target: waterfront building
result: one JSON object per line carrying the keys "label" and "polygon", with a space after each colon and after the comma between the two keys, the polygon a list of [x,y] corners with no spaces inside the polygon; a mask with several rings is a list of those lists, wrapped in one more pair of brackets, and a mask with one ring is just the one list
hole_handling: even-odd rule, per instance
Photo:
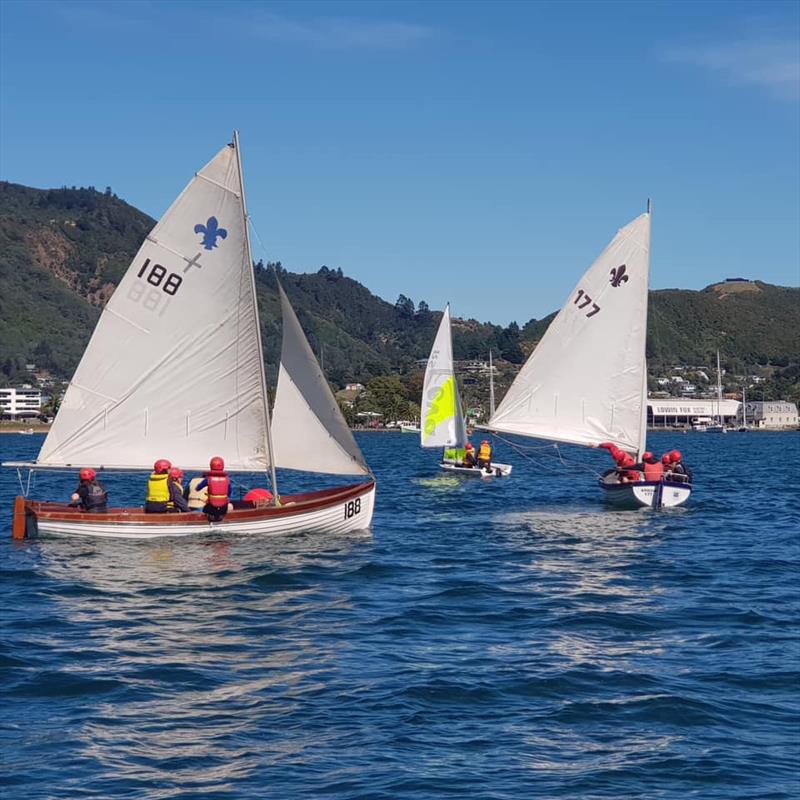
{"label": "waterfront building", "polygon": [[[794,428],[798,427],[798,410],[795,403],[782,401],[759,401],[746,403],[746,423],[754,427],[767,429]],[[740,413],[739,422],[741,423],[744,419]]]}
{"label": "waterfront building", "polygon": [[41,391],[37,388],[26,385],[21,387],[10,387],[0,388],[0,416],[15,418],[37,417],[41,411]]}
{"label": "waterfront building", "polygon": [[663,399],[650,397],[647,402],[647,423],[649,427],[685,427],[697,422],[715,420],[720,417],[722,424],[731,425],[738,424],[741,403],[737,400],[725,399],[720,400],[714,399],[678,398]]}

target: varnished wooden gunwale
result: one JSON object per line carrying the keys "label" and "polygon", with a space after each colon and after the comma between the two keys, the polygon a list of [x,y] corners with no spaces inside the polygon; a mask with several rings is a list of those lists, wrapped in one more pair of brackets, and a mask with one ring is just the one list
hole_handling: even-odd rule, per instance
{"label": "varnished wooden gunwale", "polygon": [[[143,509],[112,508],[103,513],[87,513],[63,504],[44,501],[25,500],[25,507],[34,513],[39,520],[70,522],[90,525],[116,523],[139,525],[174,525],[203,527],[208,525],[207,516],[201,513],[145,513]],[[293,516],[328,507],[366,494],[375,487],[374,480],[369,482],[280,497],[283,505],[249,509],[235,509],[228,512],[221,523],[266,520]]]}

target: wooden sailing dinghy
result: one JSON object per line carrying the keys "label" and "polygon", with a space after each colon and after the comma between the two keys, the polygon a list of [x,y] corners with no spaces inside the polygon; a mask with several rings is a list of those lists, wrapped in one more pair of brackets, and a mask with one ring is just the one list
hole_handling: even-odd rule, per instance
{"label": "wooden sailing dinghy", "polygon": [[490,469],[463,466],[464,449],[468,440],[462,405],[454,372],[449,303],[445,309],[427,364],[423,386],[421,409],[421,445],[426,448],[441,447],[445,449],[439,467],[446,471],[466,476],[483,478],[509,476],[512,470],[511,465],[492,462]]}
{"label": "wooden sailing dinghy", "polygon": [[[86,513],[63,504],[16,498],[13,533],[18,539],[34,533],[76,536],[139,538],[187,536],[212,531],[264,535],[306,531],[336,533],[369,527],[373,513],[376,483],[340,411],[282,288],[283,341],[273,417],[270,421],[238,136],[197,174],[149,234],[103,312],[35,463],[6,462],[5,466],[34,469],[150,470],[156,458],[166,457],[187,471],[204,472],[212,455],[223,456],[227,472],[270,473],[275,504],[260,508],[237,502],[221,522],[210,522],[203,513],[144,514],[142,508],[114,508],[105,513]],[[279,497],[275,467],[319,473],[366,476],[367,480],[337,488]]]}
{"label": "wooden sailing dinghy", "polygon": [[[487,424],[486,429],[528,437],[594,447],[609,442],[639,460],[646,449],[646,405],[647,397],[646,342],[651,216],[649,209],[622,229],[579,281]],[[615,471],[610,471],[598,481],[608,500],[616,505],[661,507],[680,505],[690,497],[692,485],[668,480],[621,483]]]}

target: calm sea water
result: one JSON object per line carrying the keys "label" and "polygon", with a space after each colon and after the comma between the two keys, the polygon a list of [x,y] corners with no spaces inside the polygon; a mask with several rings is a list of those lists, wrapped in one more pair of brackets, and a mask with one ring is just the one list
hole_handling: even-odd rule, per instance
{"label": "calm sea water", "polygon": [[[588,471],[570,472],[543,450],[532,463],[498,445],[497,458],[515,463],[512,479],[480,482],[436,474],[436,453],[420,451],[415,436],[365,433],[359,440],[380,481],[373,531],[341,537],[232,538],[126,543],[50,539],[19,543],[10,541],[10,513],[17,475],[5,470],[0,478],[0,781],[8,798],[608,798],[797,798],[800,737],[797,496],[800,434],[651,434],[653,450],[680,447],[695,470],[698,487],[689,507],[656,513],[604,509]],[[2,435],[1,459],[32,457],[42,443],[39,436]],[[116,502],[140,500],[144,477],[111,477],[106,481]],[[67,497],[74,478],[39,475],[34,496]],[[603,452],[564,451],[600,470],[611,462]]]}

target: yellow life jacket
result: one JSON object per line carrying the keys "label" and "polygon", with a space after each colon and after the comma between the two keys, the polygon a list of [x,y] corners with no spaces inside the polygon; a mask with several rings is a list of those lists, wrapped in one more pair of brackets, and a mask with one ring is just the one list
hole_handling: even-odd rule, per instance
{"label": "yellow life jacket", "polygon": [[168,477],[168,473],[152,473],[148,481],[147,496],[147,502],[167,503],[169,500]]}
{"label": "yellow life jacket", "polygon": [[207,504],[208,491],[206,486],[201,490],[197,490],[197,485],[203,481],[203,477],[194,477],[189,483],[187,500],[190,508],[195,509],[201,509]]}
{"label": "yellow life jacket", "polygon": [[484,460],[491,461],[492,451],[491,446],[488,444],[481,444],[478,455],[478,460]]}

